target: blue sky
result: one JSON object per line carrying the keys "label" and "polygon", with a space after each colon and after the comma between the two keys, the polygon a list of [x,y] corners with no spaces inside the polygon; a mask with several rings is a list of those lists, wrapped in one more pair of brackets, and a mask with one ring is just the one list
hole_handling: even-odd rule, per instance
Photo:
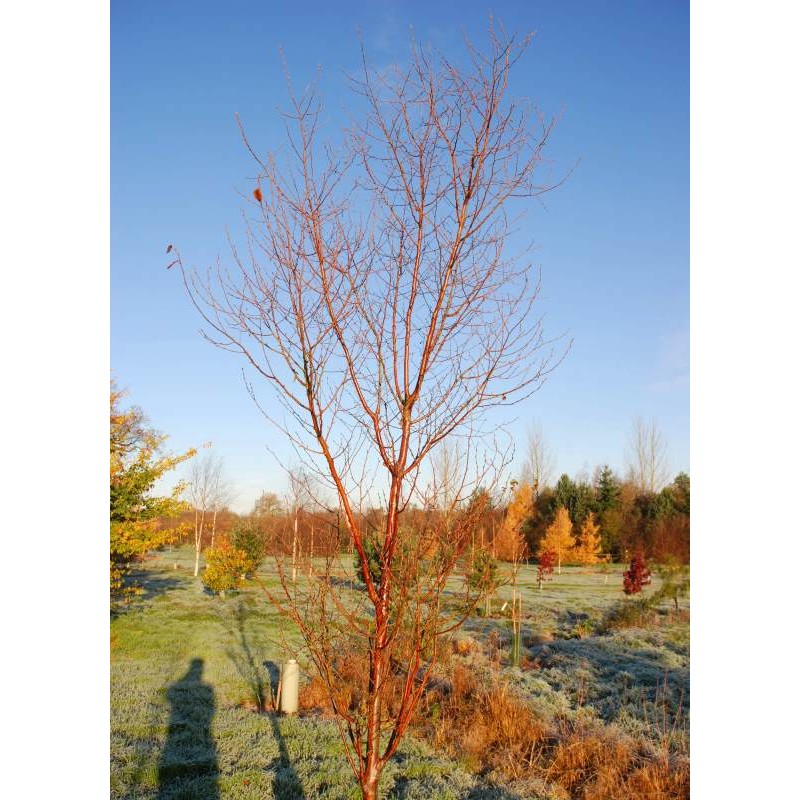
{"label": "blue sky", "polygon": [[254,170],[238,136],[233,113],[239,112],[254,143],[263,151],[283,144],[279,109],[287,99],[278,48],[283,48],[295,84],[302,86],[322,67],[321,92],[334,125],[349,101],[344,71],[357,69],[359,30],[368,54],[378,65],[405,59],[410,25],[417,38],[451,53],[462,53],[462,31],[480,43],[490,11],[512,31],[537,33],[514,76],[513,92],[530,97],[544,112],[561,115],[547,149],[556,175],[580,162],[567,183],[531,210],[519,235],[534,242],[533,260],[544,276],[541,306],[549,333],[564,333],[575,340],[570,355],[535,396],[506,413],[521,444],[529,421],[538,421],[557,458],[557,469],[572,474],[605,462],[623,469],[626,438],[634,415],[656,419],[666,438],[673,473],[689,466],[689,2],[405,2],[269,3],[114,2],[111,14],[111,368],[175,450],[212,440],[238,490],[235,508],[246,511],[263,488],[282,492],[285,478],[266,448],[281,449],[280,435],[266,423],[243,388],[240,359],[207,344],[198,334],[199,320],[164,252],[168,241],[179,245],[185,262],[201,268],[228,254],[224,231],[239,232],[240,192],[248,191]]}

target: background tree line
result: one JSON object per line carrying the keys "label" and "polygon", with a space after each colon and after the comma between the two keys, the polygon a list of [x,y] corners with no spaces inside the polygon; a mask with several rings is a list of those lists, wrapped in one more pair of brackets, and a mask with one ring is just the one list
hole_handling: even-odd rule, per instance
{"label": "background tree line", "polygon": [[622,479],[606,464],[596,468],[592,480],[562,474],[553,486],[545,486],[537,492],[524,531],[529,550],[535,553],[554,521],[559,507],[567,510],[574,535],[579,535],[588,518],[593,515],[600,532],[601,550],[616,562],[625,562],[636,550],[642,550],[648,558],[661,562],[673,557],[683,563],[688,563],[690,551],[690,480],[688,474],[681,472],[667,485],[656,492],[643,488],[630,478]]}
{"label": "background tree line", "polygon": [[[560,509],[566,509],[571,533],[577,546],[582,542],[588,522],[598,528],[600,553],[614,562],[626,562],[640,549],[651,561],[664,562],[671,558],[683,563],[690,562],[690,477],[683,471],[657,492],[641,488],[633,478],[622,478],[606,464],[595,468],[593,477],[561,475],[554,484],[533,489],[529,483],[521,482],[503,497],[488,497],[482,511],[475,519],[465,557],[472,562],[474,552],[486,552],[500,561],[535,558]],[[352,551],[352,545],[345,534],[338,508],[314,508],[311,503],[297,505],[273,492],[263,492],[249,514],[237,514],[226,507],[217,511],[216,536],[230,537],[237,526],[246,524],[257,530],[264,543],[265,552],[286,555],[294,553],[298,561]],[[444,511],[436,507],[408,509],[406,524],[419,531],[441,522]],[[167,523],[177,529],[179,542],[192,543],[197,510],[188,505],[181,515]],[[382,508],[372,508],[363,514],[365,527],[379,530]],[[213,532],[209,522],[202,534],[201,551],[211,545]],[[504,524],[510,515],[514,517],[514,524]]]}
{"label": "background tree line", "polygon": [[[428,532],[452,529],[468,520],[467,540],[461,558],[464,572],[474,580],[496,560],[516,565],[547,553],[556,564],[591,564],[603,561],[628,562],[637,552],[656,563],[690,563],[690,477],[683,471],[667,482],[665,444],[656,424],[636,419],[631,427],[626,477],[620,477],[607,463],[596,467],[590,480],[585,473],[571,478],[566,472],[553,482],[555,458],[537,425],[528,432],[528,453],[518,481],[513,479],[495,493],[479,487],[461,500],[454,479],[460,457],[458,451],[444,446],[434,462],[431,493],[423,506],[408,505],[403,525],[414,539],[423,540]],[[111,594],[126,593],[125,567],[166,543],[192,543],[195,550],[195,575],[199,574],[200,554],[238,541],[249,553],[254,565],[266,554],[289,557],[294,580],[298,570],[312,570],[314,559],[354,552],[340,509],[303,471],[291,471],[286,493],[262,492],[249,513],[237,514],[229,508],[235,493],[221,457],[210,451],[195,459],[194,449],[178,455],[162,453],[165,436],[148,427],[144,413],[136,407],[122,408],[123,392],[111,381]],[[376,553],[385,523],[385,508],[369,507],[354,513]],[[169,497],[154,497],[151,490],[158,479],[191,458],[187,479],[177,483]],[[445,541],[438,534],[429,541]]]}

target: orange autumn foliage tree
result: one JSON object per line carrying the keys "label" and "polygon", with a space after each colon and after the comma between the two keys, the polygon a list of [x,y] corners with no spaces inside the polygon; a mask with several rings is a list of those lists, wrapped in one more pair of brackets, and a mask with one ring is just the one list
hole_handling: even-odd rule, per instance
{"label": "orange autumn foliage tree", "polygon": [[589,512],[582,526],[579,543],[575,549],[575,556],[577,561],[583,565],[590,565],[598,563],[601,559],[601,546],[600,529],[595,520],[593,512]]}
{"label": "orange autumn foliage tree", "polygon": [[570,556],[576,543],[572,533],[572,523],[567,509],[562,506],[557,509],[554,520],[547,529],[546,534],[540,543],[538,552],[539,556],[549,551],[556,554],[558,574],[561,574],[561,563]]}
{"label": "orange autumn foliage tree", "polygon": [[499,559],[508,562],[516,562],[525,557],[526,543],[522,530],[524,523],[532,515],[533,497],[533,490],[531,484],[523,483],[517,486],[512,499],[508,506],[505,517],[496,539],[496,554]]}

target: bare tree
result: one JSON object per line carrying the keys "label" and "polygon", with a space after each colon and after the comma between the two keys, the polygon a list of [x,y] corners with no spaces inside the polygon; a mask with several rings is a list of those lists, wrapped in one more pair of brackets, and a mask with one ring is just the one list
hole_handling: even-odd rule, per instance
{"label": "bare tree", "polygon": [[195,557],[194,576],[199,575],[199,565],[207,514],[213,513],[216,522],[215,500],[220,480],[221,470],[221,462],[212,452],[206,452],[202,458],[193,460],[190,468],[188,482],[188,493],[190,501],[194,509],[194,535]]}
{"label": "bare tree", "polygon": [[628,444],[628,470],[634,484],[642,491],[657,492],[667,484],[669,477],[667,446],[655,420],[648,424],[641,417],[637,417],[633,422]]}
{"label": "bare tree", "polygon": [[275,539],[284,523],[283,504],[277,493],[264,491],[257,499],[250,514],[250,519],[257,528],[262,538],[266,552],[274,547]]}
{"label": "bare tree", "polygon": [[522,481],[533,486],[535,498],[539,491],[550,484],[555,470],[555,457],[542,432],[540,424],[535,423],[528,429],[526,461],[523,466],[522,475]]}
{"label": "bare tree", "polygon": [[212,517],[210,547],[214,547],[215,540],[217,516],[220,511],[226,509],[230,504],[234,497],[233,487],[227,478],[224,471],[224,460],[219,457],[212,466],[211,474],[210,508],[212,512]]}
{"label": "bare tree", "polygon": [[[366,800],[377,798],[379,776],[400,743],[436,662],[438,639],[459,624],[471,606],[468,589],[458,613],[444,614],[440,596],[475,523],[485,511],[475,490],[508,464],[485,411],[529,397],[562,357],[533,314],[539,281],[530,281],[528,264],[504,251],[514,203],[552,189],[538,179],[543,149],[553,125],[523,102],[508,98],[509,73],[527,44],[491,29],[485,54],[467,42],[467,68],[412,43],[410,67],[376,71],[364,59],[362,75],[351,82],[366,117],[347,132],[341,150],[319,145],[320,105],[313,86],[291,102],[288,157],[260,157],[241,132],[259,170],[245,249],[232,242],[233,267],[211,269],[203,277],[186,270],[177,255],[186,288],[207,325],[205,335],[218,346],[240,353],[283,405],[283,416],[261,410],[287,434],[309,471],[334,494],[358,559],[364,593],[343,596],[333,580],[312,581],[304,591],[292,583],[278,560],[284,595],[270,595],[299,627],[313,661],[329,693],[348,759]],[[426,464],[451,436],[458,437],[462,478],[448,500],[460,512],[444,526]],[[344,691],[348,673],[341,658],[349,650],[358,661],[355,690]]]}
{"label": "bare tree", "polygon": [[276,493],[264,491],[255,502],[252,514],[257,517],[261,517],[271,515],[277,513],[281,507],[281,499]]}
{"label": "bare tree", "polygon": [[311,481],[308,475],[301,469],[293,469],[288,472],[289,484],[285,502],[291,533],[291,551],[292,555],[291,564],[292,583],[295,584],[297,580],[298,565],[300,557],[299,546],[299,520],[301,512],[313,504],[314,500]]}
{"label": "bare tree", "polygon": [[444,440],[437,449],[433,460],[432,469],[433,491],[435,495],[437,507],[445,513],[450,513],[463,490],[462,484],[464,475],[455,441],[451,440]]}

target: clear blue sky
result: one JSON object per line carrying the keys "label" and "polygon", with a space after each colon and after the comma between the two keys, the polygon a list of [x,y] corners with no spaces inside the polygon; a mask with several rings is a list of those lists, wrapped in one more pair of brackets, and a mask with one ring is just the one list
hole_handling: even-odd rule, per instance
{"label": "clear blue sky", "polygon": [[276,111],[287,99],[278,51],[282,46],[295,83],[302,86],[322,67],[321,90],[332,120],[349,101],[343,72],[357,69],[359,30],[371,59],[380,64],[406,58],[409,31],[449,53],[460,53],[462,30],[480,42],[490,11],[512,31],[537,31],[532,46],[516,70],[513,91],[530,97],[544,112],[563,115],[546,149],[560,171],[581,160],[571,179],[526,218],[523,234],[535,242],[534,262],[543,272],[542,309],[549,333],[565,333],[575,339],[570,355],[538,393],[507,413],[522,446],[527,423],[538,420],[557,458],[557,470],[572,473],[606,462],[621,471],[632,417],[656,418],[668,443],[672,472],[689,469],[689,2],[566,2],[317,2],[112,2],[111,55],[111,352],[113,373],[176,450],[212,440],[238,490],[235,508],[246,511],[263,488],[283,492],[284,478],[265,446],[283,450],[278,432],[268,426],[244,390],[239,359],[204,342],[198,334],[199,320],[164,252],[168,241],[179,246],[185,262],[200,268],[227,254],[225,231],[239,232],[240,191],[248,191],[254,168],[240,142],[233,115],[240,113],[251,137],[262,151],[282,144],[282,127]]}

